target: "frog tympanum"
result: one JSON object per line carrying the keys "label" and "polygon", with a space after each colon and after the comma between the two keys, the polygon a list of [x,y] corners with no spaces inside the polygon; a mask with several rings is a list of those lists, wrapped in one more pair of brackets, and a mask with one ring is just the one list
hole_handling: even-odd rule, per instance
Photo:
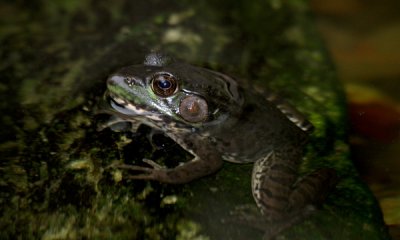
{"label": "frog tympanum", "polygon": [[321,169],[301,178],[298,177],[298,167],[302,160],[302,150],[313,127],[301,113],[281,99],[272,94],[263,94],[242,87],[230,76],[214,71],[190,65],[176,60],[162,53],[151,53],[146,56],[143,64],[129,66],[121,69],[108,78],[106,97],[110,99],[108,112],[114,115],[105,126],[111,126],[123,122],[131,122],[131,131],[136,131],[141,123],[163,132],[195,157],[191,160],[173,168],[166,168],[151,160],[145,159],[149,167],[122,164],[118,166],[143,172],[128,177],[134,179],[144,179],[175,184],[188,182],[215,172],[222,166],[223,160],[236,163],[254,163],[251,186],[254,199],[266,222],[276,225],[280,222],[285,223],[272,232],[276,233],[287,227],[310,206],[321,200],[321,194],[326,195],[326,187],[331,186],[335,175],[334,171],[329,169]]}

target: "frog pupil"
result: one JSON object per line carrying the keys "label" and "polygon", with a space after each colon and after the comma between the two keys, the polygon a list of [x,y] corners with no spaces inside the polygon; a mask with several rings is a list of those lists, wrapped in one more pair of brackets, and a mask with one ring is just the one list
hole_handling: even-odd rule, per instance
{"label": "frog pupil", "polygon": [[160,79],[158,82],[158,86],[162,89],[167,89],[171,87],[171,82],[167,80],[163,79]]}

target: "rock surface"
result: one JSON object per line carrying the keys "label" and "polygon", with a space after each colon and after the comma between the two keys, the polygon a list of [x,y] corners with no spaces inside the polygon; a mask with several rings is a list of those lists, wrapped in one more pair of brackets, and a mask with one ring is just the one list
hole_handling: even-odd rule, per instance
{"label": "rock surface", "polygon": [[146,157],[170,164],[191,157],[169,139],[159,135],[151,144],[146,136],[148,129],[144,128],[137,134],[96,131],[96,119],[91,112],[104,92],[106,75],[123,66],[141,63],[145,54],[152,50],[162,50],[193,64],[215,69],[238,77],[246,84],[268,87],[281,94],[307,115],[316,127],[306,151],[305,160],[300,170],[303,174],[324,166],[335,168],[341,180],[320,210],[307,220],[285,231],[278,239],[389,239],[379,208],[369,189],[360,181],[350,160],[346,136],[346,122],[343,93],[331,63],[315,31],[305,2],[296,0],[286,1],[231,1],[205,2],[152,0],[148,1],[114,1],[109,3],[86,0],[80,1],[36,1],[1,3],[1,21],[0,32],[1,50],[0,77],[1,141],[0,145],[1,161],[0,173],[1,199],[0,238],[45,239],[101,238],[110,239],[261,239],[262,232],[230,222],[230,211],[240,205],[253,204],[250,188],[251,165],[226,164],[218,173],[184,185],[174,186],[151,182],[123,180],[123,172],[107,168],[113,161],[122,159],[126,162],[139,162]]}

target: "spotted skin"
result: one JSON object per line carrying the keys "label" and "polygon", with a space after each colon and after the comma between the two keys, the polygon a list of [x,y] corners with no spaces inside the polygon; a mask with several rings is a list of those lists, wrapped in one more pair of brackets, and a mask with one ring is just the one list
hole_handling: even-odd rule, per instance
{"label": "spotted skin", "polygon": [[[251,89],[243,89],[231,76],[186,64],[159,53],[151,53],[145,57],[145,63],[123,68],[109,77],[107,83],[106,99],[109,103],[102,111],[115,116],[109,124],[104,124],[102,128],[125,121],[132,122],[132,132],[141,124],[147,125],[165,134],[194,156],[192,160],[173,168],[166,168],[149,159],[143,160],[151,167],[121,164],[115,167],[139,171],[139,173],[127,177],[132,179],[151,180],[174,184],[185,183],[215,172],[221,167],[223,161],[238,163],[254,163],[252,178],[252,191],[254,199],[263,217],[259,219],[254,217],[246,217],[248,224],[250,219],[264,222],[268,225],[256,223],[253,226],[262,226],[265,231],[264,239],[269,239],[309,215],[311,205],[322,202],[334,185],[335,174],[333,170],[321,169],[301,178],[298,175],[298,167],[302,160],[302,150],[313,127],[301,113],[282,99],[271,93],[262,94]],[[182,106],[188,97],[197,100],[194,105]],[[154,76],[169,76],[165,79]],[[162,82],[166,79],[171,82]],[[201,105],[195,105],[198,101]]]}
{"label": "spotted skin", "polygon": [[292,106],[286,101],[274,93],[270,92],[264,92],[265,97],[266,96],[267,100],[271,102],[276,105],[276,106],[285,116],[297,126],[304,131],[310,133],[313,131],[314,127],[311,122],[309,122],[305,116],[294,107]]}
{"label": "spotted skin", "polygon": [[283,220],[287,215],[296,214],[302,209],[311,204],[317,204],[322,202],[327,193],[323,189],[329,190],[336,182],[335,172],[330,169],[320,169],[300,179],[296,177],[297,168],[289,161],[285,161],[280,154],[273,151],[266,156],[255,162],[252,175],[252,192],[257,205],[267,220],[272,221]]}

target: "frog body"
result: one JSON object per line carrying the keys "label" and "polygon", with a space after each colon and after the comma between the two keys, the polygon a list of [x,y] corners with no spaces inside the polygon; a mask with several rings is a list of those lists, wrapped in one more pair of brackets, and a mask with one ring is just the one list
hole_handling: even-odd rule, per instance
{"label": "frog body", "polygon": [[321,199],[321,192],[326,192],[327,184],[331,185],[333,174],[331,170],[321,169],[299,180],[298,167],[302,159],[302,151],[312,127],[305,117],[284,101],[272,94],[261,94],[250,89],[243,88],[231,77],[221,73],[179,62],[166,55],[158,53],[151,53],[145,57],[144,63],[123,68],[109,77],[107,83],[108,89],[106,95],[110,102],[109,107],[104,110],[115,117],[105,126],[110,126],[122,122],[131,122],[131,131],[135,131],[141,123],[161,131],[180,145],[194,156],[192,160],[173,168],[165,168],[150,160],[143,160],[151,166],[149,167],[122,164],[118,167],[142,171],[142,174],[128,176],[133,179],[146,179],[169,183],[185,183],[212,173],[218,170],[224,161],[239,163],[254,163],[252,178],[252,192],[256,203],[267,222],[282,221],[293,219],[309,206]]}

